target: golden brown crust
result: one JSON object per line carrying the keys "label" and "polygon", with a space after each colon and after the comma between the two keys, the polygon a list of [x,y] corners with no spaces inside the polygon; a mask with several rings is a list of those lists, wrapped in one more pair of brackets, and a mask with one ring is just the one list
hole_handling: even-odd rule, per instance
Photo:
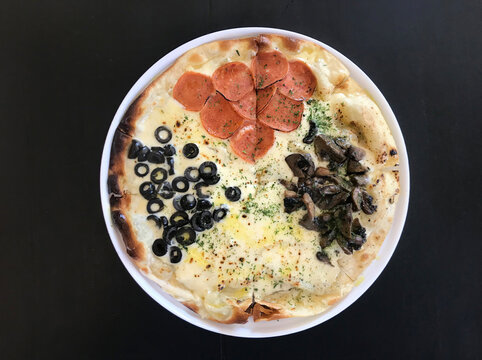
{"label": "golden brown crust", "polygon": [[[227,318],[222,320],[212,317],[208,319],[221,323],[226,324],[242,324],[246,323],[251,315],[251,313],[245,310],[250,307],[246,305],[246,301],[238,305],[232,305],[232,310],[231,315]],[[198,314],[200,313],[200,309],[195,303],[191,302],[182,302],[184,306],[188,308],[192,311]]]}
{"label": "golden brown crust", "polygon": [[138,260],[142,259],[145,254],[145,250],[141,243],[137,241],[133,229],[132,225],[128,217],[120,210],[112,210],[112,218],[115,225],[120,232],[123,240],[125,244],[127,252],[133,259]]}

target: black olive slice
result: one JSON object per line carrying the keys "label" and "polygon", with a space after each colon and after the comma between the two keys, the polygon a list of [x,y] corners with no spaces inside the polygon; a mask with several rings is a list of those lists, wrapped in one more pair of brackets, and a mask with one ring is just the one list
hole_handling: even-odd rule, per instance
{"label": "black olive slice", "polygon": [[215,163],[210,161],[206,161],[201,164],[199,168],[199,173],[201,178],[204,179],[214,177],[217,173],[217,167]]}
{"label": "black olive slice", "polygon": [[237,188],[236,186],[234,187],[228,187],[225,191],[225,195],[227,199],[234,202],[239,200],[241,196],[241,191],[238,186]]}
{"label": "black olive slice", "polygon": [[160,238],[161,239],[157,239],[153,242],[152,249],[152,250],[155,255],[160,257],[165,255],[167,252],[167,243],[164,239]]}
{"label": "black olive slice", "polygon": [[185,210],[181,207],[181,205],[180,201],[182,196],[177,196],[173,198],[173,206],[177,211],[181,211]]}
{"label": "black olive slice", "polygon": [[155,147],[151,147],[151,151],[159,152],[159,153],[163,154],[164,152],[164,147],[159,147],[161,146],[157,147],[157,146]]}
{"label": "black olive slice", "polygon": [[200,220],[201,212],[197,212],[192,216],[190,221],[192,228],[196,231],[201,232],[205,230],[200,224]]}
{"label": "black olive slice", "polygon": [[149,153],[150,151],[149,147],[145,146],[143,146],[139,151],[138,153],[137,160],[140,162],[146,161]]}
{"label": "black olive slice", "polygon": [[197,208],[195,208],[199,211],[200,210],[206,210],[210,209],[213,205],[211,201],[206,199],[199,199],[197,202]]}
{"label": "black olive slice", "polygon": [[180,202],[181,208],[184,210],[191,210],[195,208],[197,204],[197,201],[193,194],[186,194],[181,197]]}
{"label": "black olive slice", "polygon": [[151,173],[150,177],[152,182],[156,184],[160,184],[164,182],[167,178],[168,176],[167,171],[163,168],[155,168]]}
{"label": "black olive slice", "polygon": [[201,228],[202,227],[204,229],[210,229],[213,227],[214,223],[213,217],[211,213],[208,211],[205,211],[201,212],[198,222]]}
{"label": "black olive slice", "polygon": [[147,156],[147,161],[151,163],[158,164],[164,163],[165,159],[164,155],[160,152],[156,151],[154,151],[151,149]]}
{"label": "black olive slice", "polygon": [[153,221],[157,227],[162,228],[162,224],[160,218],[155,215],[150,214],[152,215],[147,216],[147,220],[149,221]]}
{"label": "black olive slice", "polygon": [[202,188],[204,187],[208,187],[209,186],[207,183],[203,182],[200,182],[195,185],[194,186],[195,191],[196,189],[196,194],[198,198],[202,199],[209,198],[209,194],[205,194],[202,192]]}
{"label": "black olive slice", "polygon": [[169,199],[173,198],[175,193],[172,188],[171,184],[167,181],[164,182],[158,186],[157,191],[161,197],[165,199]]}
{"label": "black olive slice", "polygon": [[135,159],[138,155],[139,152],[143,146],[141,142],[137,140],[133,139],[128,151],[128,155],[127,155],[129,159]]}
{"label": "black olive slice", "polygon": [[200,180],[200,176],[199,171],[196,167],[187,167],[184,173],[185,178],[192,182],[196,182]]}
{"label": "black olive slice", "polygon": [[171,263],[177,263],[181,261],[182,257],[182,253],[180,249],[181,248],[175,247],[177,246],[172,246],[170,249],[170,259]]}
{"label": "black olive slice", "polygon": [[183,227],[176,230],[176,241],[180,244],[184,246],[188,246],[194,243],[196,238],[196,234],[194,230],[192,228],[188,227]]}
{"label": "black olive slice", "polygon": [[177,211],[171,215],[170,220],[171,225],[175,226],[176,227],[181,227],[189,223],[189,217],[187,213],[183,211]]}
{"label": "black olive slice", "polygon": [[309,130],[307,134],[303,139],[303,142],[307,144],[312,144],[317,133],[317,128],[316,124],[312,121],[310,121],[309,124]]}
{"label": "black olive slice", "polygon": [[168,225],[168,220],[166,216],[162,216],[159,218],[160,222],[165,229]]}
{"label": "black olive slice", "polygon": [[177,229],[175,226],[168,226],[164,228],[163,236],[162,238],[167,242],[165,243],[171,244],[172,241],[175,237]]}
{"label": "black olive slice", "polygon": [[197,145],[193,143],[189,143],[184,146],[182,151],[184,156],[187,158],[191,159],[197,157],[197,156],[199,153],[199,149]]}
{"label": "black olive slice", "polygon": [[138,177],[142,177],[146,176],[149,172],[149,167],[147,164],[141,163],[137,163],[134,168],[134,172]]}
{"label": "black olive slice", "polygon": [[164,208],[164,204],[162,200],[157,198],[155,198],[149,200],[147,206],[147,211],[151,214],[159,212]]}
{"label": "black olive slice", "polygon": [[164,154],[167,156],[172,156],[176,154],[176,150],[174,146],[170,144],[164,146]]}
{"label": "black olive slice", "polygon": [[217,208],[219,209],[215,209],[213,213],[213,219],[217,222],[221,221],[224,217],[225,218],[228,212],[229,211],[225,208]]}
{"label": "black olive slice", "polygon": [[151,182],[145,182],[140,185],[139,190],[140,194],[146,199],[149,200],[156,197],[156,190],[154,186]]}
{"label": "black olive slice", "polygon": [[186,192],[189,188],[189,184],[188,180],[184,177],[177,177],[172,180],[172,186],[175,191],[180,192]]}
{"label": "black olive slice", "polygon": [[220,176],[217,174],[211,177],[207,177],[203,180],[209,185],[212,185],[217,184],[220,180]]}
{"label": "black olive slice", "polygon": [[169,166],[169,172],[168,170],[169,175],[173,175],[175,174],[174,167],[174,159],[172,157],[168,157],[167,156],[166,161]]}
{"label": "black olive slice", "polygon": [[172,132],[165,126],[161,126],[157,128],[154,133],[156,140],[163,144],[165,144],[169,142],[172,138]]}

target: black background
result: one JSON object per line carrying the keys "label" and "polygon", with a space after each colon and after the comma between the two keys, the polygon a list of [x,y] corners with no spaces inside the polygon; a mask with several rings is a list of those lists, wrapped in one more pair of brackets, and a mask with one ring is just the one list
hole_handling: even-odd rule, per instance
{"label": "black background", "polygon": [[[0,152],[2,156],[0,226],[2,246],[0,253],[0,358],[140,358],[267,359],[271,358],[384,359],[481,359],[481,238],[480,234],[481,122],[481,1],[270,1],[266,0],[218,1],[31,1],[1,1],[0,15]],[[354,61],[373,79],[392,106],[406,139],[411,169],[411,201],[405,229],[394,256],[380,278],[355,304],[327,323],[298,334],[272,339],[250,340],[221,336],[195,327],[169,313],[145,294],[124,269],[110,242],[101,213],[98,178],[103,143],[113,115],[126,93],[144,71],[169,51],[187,41],[212,31],[241,26],[272,26],[300,32],[326,42]]]}

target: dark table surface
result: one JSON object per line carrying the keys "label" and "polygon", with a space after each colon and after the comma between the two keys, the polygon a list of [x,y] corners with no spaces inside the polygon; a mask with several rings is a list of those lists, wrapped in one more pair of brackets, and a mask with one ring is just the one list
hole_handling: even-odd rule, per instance
{"label": "dark table surface", "polygon": [[[221,1],[3,1],[0,12],[0,147],[3,165],[1,178],[0,235],[2,247],[0,254],[0,357],[4,359],[144,358],[239,359],[299,358],[356,359],[482,359],[481,336],[481,192],[481,104],[482,10],[481,1],[269,1],[265,0]],[[121,264],[111,244],[101,213],[98,181],[101,153],[105,136],[116,109],[132,85],[145,70],[170,50],[193,38],[216,30],[242,26],[271,26],[297,31],[328,43],[359,65],[375,82],[391,104],[404,134],[410,158],[412,187],[407,222],[397,250],[381,277],[355,304],[327,323],[291,336],[262,340],[239,339],[211,333],[193,326],[167,312],[140,289]]]}

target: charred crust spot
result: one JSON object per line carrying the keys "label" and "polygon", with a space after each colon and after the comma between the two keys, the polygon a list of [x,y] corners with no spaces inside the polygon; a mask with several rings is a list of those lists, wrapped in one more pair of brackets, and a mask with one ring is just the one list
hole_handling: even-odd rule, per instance
{"label": "charred crust spot", "polygon": [[120,189],[118,185],[116,191],[110,189],[115,189],[114,185],[114,181],[118,183],[120,177],[125,175],[123,163],[124,165],[125,154],[130,143],[132,139],[131,136],[127,135],[118,128],[115,132],[112,143],[110,156],[109,169],[109,175],[108,184],[110,192],[120,193]]}
{"label": "charred crust spot", "polygon": [[114,196],[118,196],[118,197],[122,196],[122,192],[119,186],[119,184],[118,180],[119,176],[116,174],[110,174],[107,181],[108,191],[111,197]]}
{"label": "charred crust spot", "polygon": [[114,210],[112,213],[112,218],[115,225],[120,232],[127,251],[128,255],[137,260],[141,259],[144,254],[144,250],[142,246],[135,238],[131,223],[122,211],[118,210]]}
{"label": "charred crust spot", "polygon": [[131,104],[121,120],[117,129],[118,130],[127,135],[131,136],[134,134],[135,124],[141,112],[141,103],[146,95],[148,88],[142,94],[137,97],[135,101]]}
{"label": "charred crust spot", "polygon": [[389,153],[391,157],[392,155],[392,157],[396,155],[397,155],[397,150],[395,149],[391,149]]}
{"label": "charred crust spot", "polygon": [[388,155],[386,151],[383,151],[382,153],[377,156],[377,163],[382,164],[386,162],[388,158]]}

